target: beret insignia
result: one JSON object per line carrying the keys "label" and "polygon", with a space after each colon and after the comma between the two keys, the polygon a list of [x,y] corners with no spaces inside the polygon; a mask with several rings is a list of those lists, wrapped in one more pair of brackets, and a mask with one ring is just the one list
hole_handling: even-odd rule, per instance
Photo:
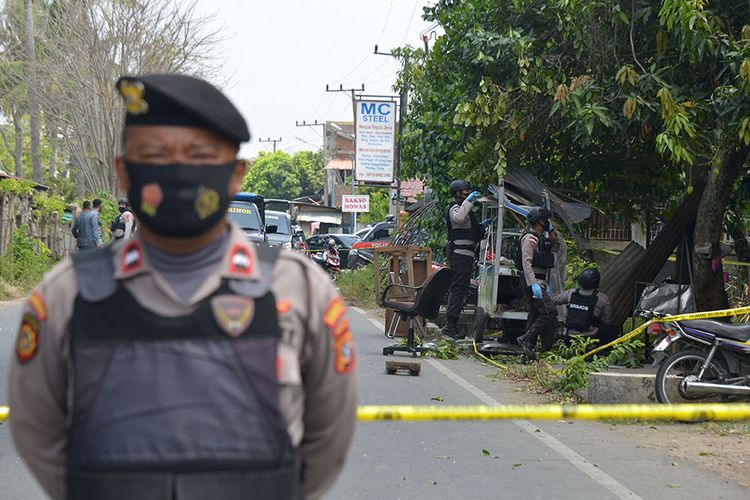
{"label": "beret insignia", "polygon": [[119,83],[118,88],[120,93],[124,99],[127,112],[133,115],[141,115],[147,113],[149,108],[148,103],[144,100],[145,88],[142,82],[135,80],[128,80],[124,79]]}

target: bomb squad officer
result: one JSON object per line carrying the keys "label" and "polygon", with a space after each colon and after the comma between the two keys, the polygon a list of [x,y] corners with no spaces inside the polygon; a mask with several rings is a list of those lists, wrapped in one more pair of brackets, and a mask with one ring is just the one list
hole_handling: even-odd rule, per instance
{"label": "bomb squad officer", "polygon": [[567,290],[554,296],[552,300],[554,304],[567,306],[567,312],[565,324],[566,336],[575,336],[580,335],[594,337],[603,344],[607,343],[614,339],[616,332],[613,324],[611,302],[607,295],[599,291],[601,276],[599,271],[595,268],[586,268],[579,276],[578,280],[579,288]]}
{"label": "bomb squad officer", "polygon": [[532,207],[527,214],[528,232],[521,238],[521,264],[523,276],[527,287],[527,296],[530,307],[526,333],[517,339],[523,350],[523,362],[536,359],[535,351],[538,337],[542,339],[541,350],[545,352],[552,348],[554,337],[554,328],[557,316],[557,309],[547,291],[550,271],[555,265],[555,255],[560,249],[560,243],[551,221],[552,214],[548,209],[541,207]]}
{"label": "bomb squad officer", "polygon": [[491,221],[490,219],[479,222],[472,210],[475,201],[481,194],[477,191],[472,191],[468,182],[459,179],[453,181],[450,185],[450,192],[454,199],[448,208],[445,216],[448,232],[448,244],[446,254],[452,274],[446,315],[447,320],[442,333],[454,339],[461,339],[464,335],[459,332],[457,323],[469,292],[470,280],[479,248],[479,244],[484,237],[486,232],[485,228]]}
{"label": "bomb squad officer", "polygon": [[116,87],[126,103],[124,153],[115,161],[118,178],[128,194],[140,228],[132,239],[80,254],[58,265],[31,294],[24,308],[10,372],[11,431],[19,453],[52,499],[99,500],[129,499],[150,500],[318,498],[331,486],[341,469],[352,437],[357,400],[354,347],[344,304],[325,274],[309,260],[294,253],[253,246],[224,215],[245,174],[245,163],[236,159],[239,144],[250,139],[245,121],[226,97],[207,82],[178,74],[120,78]]}

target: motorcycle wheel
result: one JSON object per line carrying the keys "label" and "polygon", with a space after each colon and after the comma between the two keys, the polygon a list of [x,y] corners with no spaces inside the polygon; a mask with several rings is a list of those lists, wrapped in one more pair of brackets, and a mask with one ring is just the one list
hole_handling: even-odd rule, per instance
{"label": "motorcycle wheel", "polygon": [[[693,375],[697,376],[707,357],[707,353],[694,349],[690,349],[673,354],[663,361],[657,373],[655,383],[655,394],[658,402],[664,404],[689,403],[710,403],[721,402],[725,400],[725,395],[719,394],[708,394],[692,396],[686,394],[680,385],[686,376]],[[701,381],[718,383],[727,372],[718,359],[714,358],[705,371]]]}

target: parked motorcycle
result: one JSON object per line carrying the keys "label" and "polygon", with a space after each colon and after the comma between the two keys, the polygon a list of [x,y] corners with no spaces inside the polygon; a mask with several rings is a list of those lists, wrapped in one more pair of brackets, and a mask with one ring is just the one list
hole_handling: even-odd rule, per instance
{"label": "parked motorcycle", "polygon": [[[654,366],[659,366],[655,382],[655,396],[660,403],[744,402],[750,400],[750,324],[732,324],[710,319],[705,320],[667,321],[648,325],[647,333],[656,336],[655,346],[653,350]],[[669,315],[648,311],[639,311],[640,315],[650,319],[655,317],[668,319]]]}
{"label": "parked motorcycle", "polygon": [[311,253],[312,260],[322,267],[327,272],[328,272],[332,280],[335,281],[339,272],[341,271],[340,266],[340,256],[331,252],[326,251],[324,252]]}

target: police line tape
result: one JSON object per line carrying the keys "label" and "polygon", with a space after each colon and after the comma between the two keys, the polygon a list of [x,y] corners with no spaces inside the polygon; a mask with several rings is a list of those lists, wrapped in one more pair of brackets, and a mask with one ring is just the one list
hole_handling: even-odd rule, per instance
{"label": "police line tape", "polygon": [[675,404],[671,405],[653,404],[575,405],[543,405],[457,406],[359,406],[357,413],[358,420],[367,422],[376,421],[453,421],[516,420],[628,420],[632,419],[643,420],[707,421],[750,420],[750,404],[742,403],[726,403],[724,404]]}
{"label": "police line tape", "polygon": [[658,318],[654,318],[624,335],[607,344],[598,347],[590,351],[579,357],[579,360],[583,360],[609,347],[622,343],[635,337],[644,331],[650,325],[654,323],[681,321],[743,315],[750,314],[750,307],[737,308],[684,314]]}
{"label": "police line tape", "polygon": [[[430,421],[476,421],[524,419],[528,420],[630,420],[719,421],[750,420],[750,404],[742,403],[726,403],[724,404],[676,404],[672,405],[650,404],[578,405],[511,405],[489,406],[478,405],[468,406],[412,406],[408,405],[378,406],[360,406],[357,410],[358,421],[368,422],[381,421],[407,421],[411,422]],[[8,419],[10,413],[8,406],[0,406],[0,423]]]}

